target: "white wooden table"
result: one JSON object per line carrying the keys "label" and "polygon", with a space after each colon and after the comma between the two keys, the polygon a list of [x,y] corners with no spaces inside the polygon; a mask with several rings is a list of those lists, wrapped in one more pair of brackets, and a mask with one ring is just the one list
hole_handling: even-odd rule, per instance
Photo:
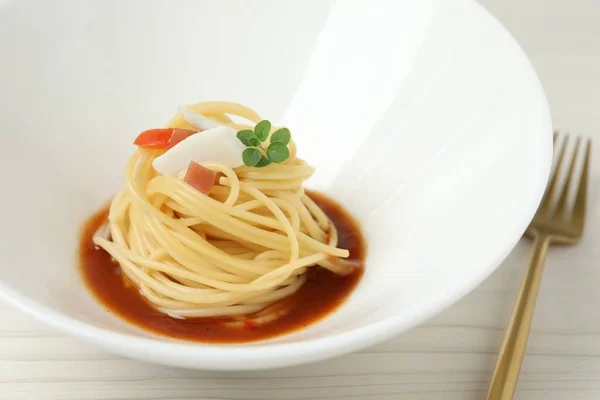
{"label": "white wooden table", "polygon": [[[422,326],[385,343],[361,352],[324,362],[295,368],[253,373],[219,373],[188,371],[151,365],[114,356],[74,339],[61,335],[0,303],[0,399],[344,399],[411,399],[478,400],[483,398],[506,323],[528,254],[528,243],[522,242],[493,277],[460,302]],[[595,164],[590,197],[590,216],[586,238],[579,247],[551,250],[536,313],[534,324],[516,398],[520,400],[600,400],[600,311],[600,216],[600,23],[600,0],[559,1],[555,0],[484,0],[483,4],[502,21],[516,37],[535,65],[549,97],[555,127],[594,137]]]}

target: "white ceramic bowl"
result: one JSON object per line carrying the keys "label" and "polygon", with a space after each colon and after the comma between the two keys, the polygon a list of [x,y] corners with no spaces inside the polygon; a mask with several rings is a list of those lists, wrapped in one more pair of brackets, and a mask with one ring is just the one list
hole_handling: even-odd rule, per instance
{"label": "white ceramic bowl", "polygon": [[[520,238],[542,195],[551,162],[551,122],[544,93],[528,60],[510,35],[475,2],[439,0],[304,2],[168,2],[164,1],[20,2],[7,0],[0,5],[2,89],[0,93],[2,210],[5,233],[1,245],[0,294],[11,304],[62,331],[126,356],[175,366],[221,370],[272,368],[323,359],[372,345],[420,323],[470,291],[494,270]],[[131,141],[141,129],[164,124],[180,104],[213,99],[235,100],[251,106],[270,119],[290,125],[302,157],[318,168],[310,184],[342,201],[363,225],[369,245],[366,273],[352,297],[333,315],[307,329],[271,340],[245,345],[211,345],[177,341],[155,336],[125,323],[99,306],[81,283],[76,262],[77,241],[82,222],[122,186],[124,165],[133,148]]]}

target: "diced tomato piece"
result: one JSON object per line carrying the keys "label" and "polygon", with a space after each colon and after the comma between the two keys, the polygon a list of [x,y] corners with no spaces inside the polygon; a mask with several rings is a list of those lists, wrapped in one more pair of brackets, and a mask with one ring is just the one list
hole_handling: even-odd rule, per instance
{"label": "diced tomato piece", "polygon": [[196,189],[200,192],[206,195],[209,193],[214,185],[216,176],[216,172],[212,171],[197,163],[192,161],[187,169],[184,181]]}
{"label": "diced tomato piece", "polygon": [[186,139],[190,136],[198,132],[196,131],[195,131],[187,129],[181,129],[177,128],[179,129],[174,129],[167,146],[167,150],[171,148],[180,142]]}
{"label": "diced tomato piece", "polygon": [[148,149],[166,149],[170,139],[173,132],[173,128],[165,128],[163,129],[151,129],[141,132],[135,140],[134,144],[140,147]]}
{"label": "diced tomato piece", "polygon": [[135,140],[133,144],[145,149],[168,149],[172,147],[176,144],[195,133],[195,131],[186,129],[172,128],[160,128],[158,129],[151,129],[141,132]]}

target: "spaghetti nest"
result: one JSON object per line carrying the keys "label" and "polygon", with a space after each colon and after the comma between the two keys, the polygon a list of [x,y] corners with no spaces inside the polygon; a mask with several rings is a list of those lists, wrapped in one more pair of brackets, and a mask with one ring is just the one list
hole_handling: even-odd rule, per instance
{"label": "spaghetti nest", "polygon": [[[94,242],[109,253],[120,265],[124,274],[140,291],[145,298],[162,312],[175,317],[202,317],[252,315],[257,323],[274,319],[286,311],[269,305],[294,293],[304,282],[307,269],[317,264],[338,274],[346,274],[350,267],[339,259],[348,257],[348,250],[337,248],[338,237],[334,225],[314,201],[304,193],[303,183],[313,174],[314,169],[296,156],[295,145],[290,143],[291,157],[284,163],[258,168],[243,166],[235,169],[216,163],[201,163],[207,168],[218,173],[216,183],[207,196],[184,182],[181,176],[169,176],[156,173],[151,163],[162,151],[139,150],[130,158],[126,170],[126,187],[112,200],[108,220],[110,238],[95,236]],[[254,111],[235,103],[213,102],[193,105],[191,109],[225,125],[244,130],[247,125],[235,124],[229,116],[238,116],[255,123],[261,119]],[[190,128],[179,113],[168,123],[170,127]]]}

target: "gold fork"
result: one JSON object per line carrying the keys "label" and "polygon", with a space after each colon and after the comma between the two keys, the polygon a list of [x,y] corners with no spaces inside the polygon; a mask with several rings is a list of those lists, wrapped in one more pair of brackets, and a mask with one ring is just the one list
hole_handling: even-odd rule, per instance
{"label": "gold fork", "polygon": [[[533,239],[533,252],[501,346],[487,395],[487,400],[509,400],[513,398],[526,347],[548,247],[553,244],[573,245],[577,243],[583,235],[586,206],[587,187],[591,142],[586,140],[583,166],[578,178],[574,172],[581,139],[577,138],[575,147],[563,187],[559,189],[558,181],[566,150],[569,137],[565,136],[558,155],[554,171],[544,196],[535,216],[524,234]],[[573,205],[568,204],[569,192],[579,182]],[[558,136],[555,132],[553,142],[556,146]],[[554,200],[558,195],[558,201],[554,207]]]}

